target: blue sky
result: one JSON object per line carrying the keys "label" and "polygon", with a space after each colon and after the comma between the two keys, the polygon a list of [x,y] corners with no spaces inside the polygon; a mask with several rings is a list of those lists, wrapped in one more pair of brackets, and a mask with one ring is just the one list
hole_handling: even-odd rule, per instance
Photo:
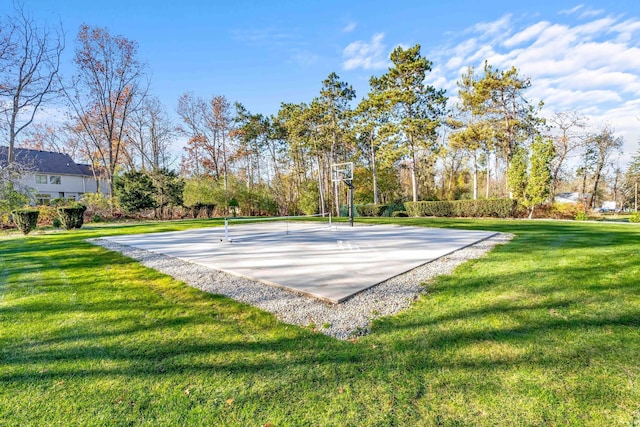
{"label": "blue sky", "polygon": [[[140,0],[98,2],[70,0],[23,0],[24,5],[38,20],[61,21],[67,35],[67,73],[73,73],[71,64],[77,31],[82,23],[103,27],[138,42],[140,58],[148,64],[151,73],[152,91],[173,113],[181,93],[189,91],[206,98],[223,94],[231,101],[240,101],[253,113],[275,114],[281,102],[308,102],[318,95],[322,80],[334,71],[345,81],[353,85],[359,98],[367,94],[369,76],[383,74],[389,65],[387,56],[397,45],[410,46],[420,43],[423,53],[435,66],[428,80],[437,87],[447,89],[449,96],[455,97],[456,81],[467,66],[481,67],[485,59],[501,70],[515,65],[523,75],[531,77],[533,84],[527,95],[533,101],[544,100],[546,114],[573,109],[587,115],[594,126],[609,122],[625,139],[626,158],[637,150],[640,131],[640,5],[637,0],[591,1],[518,2],[497,0],[403,1],[392,2],[379,0],[361,1],[193,1],[171,2]],[[11,3],[7,0],[0,5],[0,13],[11,12]]]}

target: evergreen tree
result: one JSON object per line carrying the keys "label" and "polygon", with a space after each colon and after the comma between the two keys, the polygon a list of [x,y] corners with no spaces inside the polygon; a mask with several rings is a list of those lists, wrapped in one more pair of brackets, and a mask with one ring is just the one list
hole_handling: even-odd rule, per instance
{"label": "evergreen tree", "polygon": [[438,151],[437,130],[441,123],[445,114],[447,98],[444,91],[425,84],[425,79],[433,64],[420,54],[420,45],[416,45],[406,50],[400,46],[395,49],[390,56],[393,66],[381,77],[371,77],[370,84],[376,102],[388,109],[393,127],[400,140],[400,144],[408,160],[411,174],[411,182],[413,201],[418,201],[418,167],[421,156],[428,156]]}
{"label": "evergreen tree", "polygon": [[144,172],[130,171],[120,176],[115,180],[114,187],[115,193],[119,200],[120,204],[125,211],[129,213],[136,213],[145,209],[155,208],[157,205],[155,198],[156,189],[150,176]]}
{"label": "evergreen tree", "polygon": [[532,218],[535,207],[549,200],[551,195],[552,181],[552,172],[551,168],[552,162],[555,156],[555,151],[553,143],[551,140],[538,137],[531,145],[531,161],[529,176],[526,189],[528,207],[530,208],[529,218]]}

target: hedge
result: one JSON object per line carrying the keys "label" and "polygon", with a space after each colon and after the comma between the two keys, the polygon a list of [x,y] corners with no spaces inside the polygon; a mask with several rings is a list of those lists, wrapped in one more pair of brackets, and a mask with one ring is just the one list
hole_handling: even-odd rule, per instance
{"label": "hedge", "polygon": [[512,199],[481,199],[478,200],[438,201],[404,202],[408,215],[415,217],[425,217],[429,216],[440,217],[489,217],[506,218],[515,216],[517,206],[517,202]]}
{"label": "hedge", "polygon": [[25,236],[31,231],[36,228],[39,214],[39,211],[35,209],[20,209],[12,212],[13,221],[22,232]]}
{"label": "hedge", "polygon": [[195,218],[199,217],[203,211],[207,218],[211,218],[213,214],[214,210],[216,206],[215,204],[208,204],[198,203],[194,205],[187,208],[191,211],[191,217]]}
{"label": "hedge", "polygon": [[68,207],[58,207],[57,209],[59,217],[61,224],[65,229],[69,230],[74,228],[78,229],[82,227],[84,220],[84,213],[87,208],[81,204],[80,206]]}
{"label": "hedge", "polygon": [[381,217],[389,205],[384,204],[366,204],[364,205],[357,205],[355,206],[359,216],[366,217]]}

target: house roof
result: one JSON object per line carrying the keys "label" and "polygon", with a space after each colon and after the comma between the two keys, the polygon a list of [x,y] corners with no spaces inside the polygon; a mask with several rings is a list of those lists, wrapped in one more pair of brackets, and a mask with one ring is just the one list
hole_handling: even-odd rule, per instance
{"label": "house roof", "polygon": [[[17,162],[27,167],[32,167],[35,173],[41,173],[86,176],[92,176],[90,165],[80,165],[75,163],[69,155],[55,152],[19,148],[15,148],[15,158]],[[8,147],[4,146],[0,146],[0,167],[5,167],[8,163]]]}

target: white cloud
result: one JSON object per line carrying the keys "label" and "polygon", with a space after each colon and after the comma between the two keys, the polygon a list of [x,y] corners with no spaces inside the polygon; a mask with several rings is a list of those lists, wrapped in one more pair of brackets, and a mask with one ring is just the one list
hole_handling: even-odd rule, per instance
{"label": "white cloud", "polygon": [[388,65],[386,46],[383,42],[384,33],[377,33],[372,38],[370,42],[356,41],[349,44],[343,51],[343,59],[344,57],[343,67],[346,71],[358,68],[362,68],[366,70],[385,69]]}
{"label": "white cloud", "polygon": [[471,32],[479,33],[481,35],[486,37],[495,35],[500,34],[504,34],[509,32],[511,28],[511,14],[508,14],[495,21],[489,22],[481,22],[476,24],[471,28]]}
{"label": "white cloud", "polygon": [[565,15],[574,15],[580,12],[578,16],[579,19],[594,17],[600,15],[605,12],[601,9],[596,9],[586,8],[584,4],[580,4],[570,9],[561,10],[558,14]]}
{"label": "white cloud", "polygon": [[551,24],[545,21],[541,21],[517,33],[508,39],[502,44],[507,47],[512,47],[531,40],[548,28]]}
{"label": "white cloud", "polygon": [[571,15],[584,8],[584,6],[585,5],[581,4],[570,9],[562,10],[558,12],[559,14],[570,15]]}
{"label": "white cloud", "polygon": [[343,27],[341,31],[344,33],[349,33],[353,31],[354,31],[357,26],[357,23],[352,21],[351,21]]}
{"label": "white cloud", "polygon": [[451,43],[425,55],[436,64],[442,64],[438,75],[434,75],[430,80],[449,90],[449,96],[455,99],[455,81],[460,78],[460,72],[470,66],[476,67],[480,73],[485,60],[495,67],[504,70],[514,65],[522,76],[530,77],[532,85],[526,96],[534,103],[542,99],[545,103],[543,114],[549,115],[556,111],[577,110],[592,117],[594,124],[605,121],[612,124],[625,137],[625,151],[636,151],[640,132],[640,122],[636,119],[640,114],[640,17],[604,16],[602,11],[593,10],[581,5],[559,12],[567,16],[562,23],[507,15],[493,22],[482,22],[472,26],[460,35],[452,35]]}
{"label": "white cloud", "polygon": [[299,65],[304,66],[309,66],[314,64],[318,62],[319,56],[312,52],[305,50],[301,50],[294,53],[291,57],[293,61]]}

